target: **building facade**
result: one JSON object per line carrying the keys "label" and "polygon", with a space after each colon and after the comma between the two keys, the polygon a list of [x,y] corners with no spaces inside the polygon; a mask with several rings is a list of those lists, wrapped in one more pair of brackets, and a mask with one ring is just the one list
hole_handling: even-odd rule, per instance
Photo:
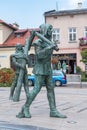
{"label": "building facade", "polygon": [[[14,54],[15,50],[15,47],[17,43],[21,43],[24,47],[25,41],[25,39],[28,37],[30,37],[30,32],[31,34],[32,29],[19,29],[13,25],[10,24],[10,25],[5,22],[2,20],[0,20],[0,68],[10,68],[12,67],[11,60],[11,55]],[[28,73],[32,73],[33,65],[34,67],[35,57],[34,49],[32,46],[31,48],[28,55],[29,55],[29,59],[30,63],[29,66]],[[37,31],[38,31],[38,27],[37,29],[33,29]],[[35,38],[36,40],[36,37]]]}
{"label": "building facade", "polygon": [[[58,52],[54,51],[53,54],[52,61],[52,65],[53,69],[56,69],[63,68],[63,64],[65,61],[67,72],[68,73],[75,74],[76,72],[76,66],[79,66],[84,72],[85,70],[85,64],[81,62],[80,62],[82,58],[81,55],[81,51],[85,49],[87,49],[87,42],[84,41],[87,41],[87,9],[83,9],[79,8],[79,9],[72,10],[68,10],[54,11],[56,10],[49,11],[44,13],[45,23],[48,23],[52,25],[53,27],[52,40],[57,43],[59,47],[59,51]],[[6,67],[9,68],[11,67],[11,61],[10,57],[15,51],[15,46],[17,43],[21,43],[24,47],[25,40],[28,36],[29,37],[32,30],[33,29],[19,29],[16,27],[10,24],[10,25],[1,20],[0,21],[0,68]],[[29,59],[30,63],[28,71],[30,72],[28,73],[32,73],[32,71],[35,61],[35,56],[34,49],[32,46],[29,52]],[[39,28],[33,30],[39,31],[38,29]]]}
{"label": "building facade", "polygon": [[[76,73],[76,66],[79,66],[84,72],[85,70],[85,66],[81,61],[80,63],[82,56],[81,58],[81,53],[82,49],[79,39],[83,37],[87,37],[87,9],[83,9],[79,8],[79,9],[72,10],[68,10],[56,11],[55,10],[49,11],[44,13],[45,23],[51,23],[49,24],[53,25],[53,41],[57,40],[58,42],[59,50],[58,52],[54,52],[54,56],[56,56],[61,63],[62,65],[63,61],[65,61],[67,65],[71,67],[71,72],[68,73]],[[85,45],[84,49],[87,48],[87,45]]]}

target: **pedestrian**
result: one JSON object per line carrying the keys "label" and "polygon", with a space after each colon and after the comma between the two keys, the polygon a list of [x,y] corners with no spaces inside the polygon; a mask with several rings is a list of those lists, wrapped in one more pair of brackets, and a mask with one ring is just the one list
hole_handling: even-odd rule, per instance
{"label": "pedestrian", "polygon": [[58,61],[58,70],[61,70],[61,63],[62,62]]}
{"label": "pedestrian", "polygon": [[66,62],[64,60],[62,64],[62,69],[65,74],[66,74]]}

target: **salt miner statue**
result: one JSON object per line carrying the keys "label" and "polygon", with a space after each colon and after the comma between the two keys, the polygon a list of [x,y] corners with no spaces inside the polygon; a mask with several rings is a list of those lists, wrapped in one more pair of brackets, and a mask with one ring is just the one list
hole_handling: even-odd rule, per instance
{"label": "salt miner statue", "polygon": [[25,43],[24,50],[21,44],[19,42],[16,46],[16,49],[15,54],[12,55],[12,64],[14,64],[16,71],[15,70],[15,75],[14,80],[11,86],[10,93],[10,97],[8,98],[16,102],[20,100],[20,96],[22,84],[24,84],[24,88],[26,95],[27,98],[29,95],[28,79],[27,74],[26,64],[28,64],[28,51],[29,51],[33,40],[35,35],[34,36],[34,32],[32,32],[31,36],[25,40]]}
{"label": "salt miner statue", "polygon": [[59,50],[57,45],[52,42],[51,43],[52,35],[52,29],[53,29],[52,25],[48,24],[44,24],[40,25],[40,33],[36,32],[35,31],[35,36],[39,37],[38,38],[33,44],[35,48],[36,60],[36,61],[33,72],[35,75],[35,84],[33,89],[29,92],[29,97],[28,95],[26,101],[21,110],[18,114],[17,117],[20,118],[31,118],[31,115],[29,109],[30,111],[30,107],[35,98],[40,91],[42,87],[43,81],[45,82],[47,92],[47,96],[49,104],[50,110],[50,117],[62,118],[66,118],[66,115],[61,114],[57,109],[56,106],[55,95],[54,90],[54,86],[52,80],[52,73],[51,62],[51,58],[53,51],[54,50],[58,51]]}

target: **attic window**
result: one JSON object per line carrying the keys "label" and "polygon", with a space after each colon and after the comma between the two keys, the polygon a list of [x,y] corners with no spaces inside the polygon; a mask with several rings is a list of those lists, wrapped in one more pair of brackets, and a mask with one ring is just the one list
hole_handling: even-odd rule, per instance
{"label": "attic window", "polygon": [[28,30],[18,30],[14,32],[16,37],[18,38],[23,36],[27,31]]}
{"label": "attic window", "polygon": [[17,38],[21,37],[21,34],[16,34],[16,37],[19,37]]}
{"label": "attic window", "polygon": [[54,16],[54,19],[57,19],[57,16]]}
{"label": "attic window", "polygon": [[23,36],[23,34],[21,33],[19,33],[14,35],[18,38]]}
{"label": "attic window", "polygon": [[72,14],[69,16],[72,18],[75,16]]}

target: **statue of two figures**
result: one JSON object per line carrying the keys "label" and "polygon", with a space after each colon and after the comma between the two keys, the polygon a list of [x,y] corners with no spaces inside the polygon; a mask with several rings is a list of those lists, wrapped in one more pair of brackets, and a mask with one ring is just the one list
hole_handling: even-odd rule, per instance
{"label": "statue of two figures", "polygon": [[[24,87],[26,94],[26,101],[21,110],[16,116],[19,118],[31,118],[31,115],[29,109],[31,104],[37,95],[40,91],[42,87],[43,79],[45,82],[47,92],[47,96],[49,104],[50,110],[50,117],[65,118],[66,118],[66,115],[61,114],[57,109],[56,106],[55,98],[54,87],[52,80],[52,73],[51,62],[51,58],[53,51],[54,50],[58,51],[59,50],[57,44],[53,44],[55,43],[51,42],[52,36],[52,29],[53,29],[52,25],[48,24],[44,24],[40,25],[40,33],[33,31],[30,37],[25,43],[25,47],[23,52],[20,52],[20,48],[13,56],[13,62],[15,63],[17,70],[18,73],[15,74],[15,78],[13,82],[10,95],[10,99],[11,99],[14,101],[19,101],[19,95],[21,89],[22,83],[24,83]],[[29,92],[28,85],[27,74],[26,65],[28,62],[27,57],[29,49],[30,51],[31,44],[34,46],[35,50],[36,59],[34,69],[33,67],[33,72],[35,76],[35,84],[33,89]],[[39,38],[36,40],[32,43],[33,40],[36,35]],[[14,88],[16,88],[15,94],[13,94]],[[20,74],[21,71],[22,77]],[[17,87],[12,87],[15,86]],[[17,53],[18,51],[18,55]],[[22,53],[24,54],[21,54]]]}

